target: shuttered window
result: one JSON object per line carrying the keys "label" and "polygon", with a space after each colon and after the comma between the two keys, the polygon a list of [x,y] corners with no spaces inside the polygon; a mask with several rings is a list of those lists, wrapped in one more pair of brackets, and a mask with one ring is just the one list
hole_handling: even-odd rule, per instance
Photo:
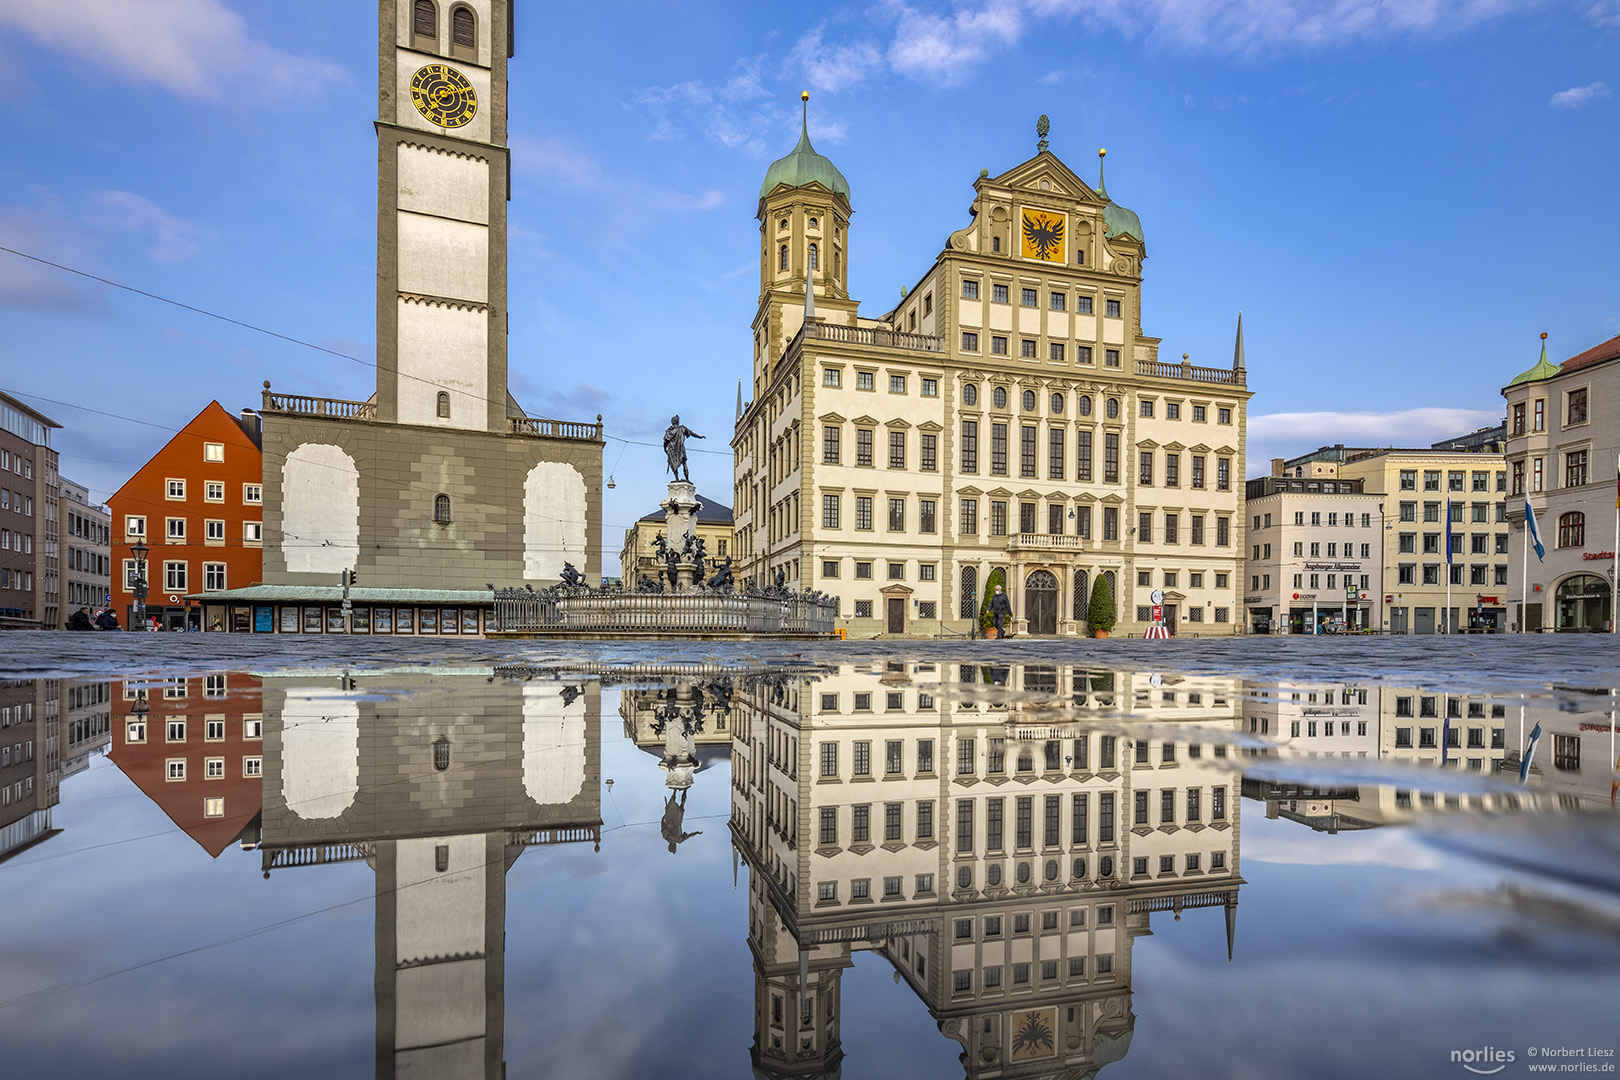
{"label": "shuttered window", "polygon": [[414,11],[413,30],[415,34],[428,37],[436,37],[437,33],[436,18],[436,7],[432,0],[415,0]]}
{"label": "shuttered window", "polygon": [[475,16],[469,8],[459,7],[452,13],[452,40],[454,45],[470,48],[475,47]]}

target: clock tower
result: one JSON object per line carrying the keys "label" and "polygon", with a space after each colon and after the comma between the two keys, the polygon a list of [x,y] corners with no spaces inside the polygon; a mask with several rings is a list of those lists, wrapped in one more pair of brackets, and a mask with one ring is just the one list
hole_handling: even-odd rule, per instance
{"label": "clock tower", "polygon": [[384,422],[503,432],[508,426],[506,238],[510,175],[507,142],[507,59],[513,54],[512,0],[381,0],[379,36],[377,348],[377,418]]}

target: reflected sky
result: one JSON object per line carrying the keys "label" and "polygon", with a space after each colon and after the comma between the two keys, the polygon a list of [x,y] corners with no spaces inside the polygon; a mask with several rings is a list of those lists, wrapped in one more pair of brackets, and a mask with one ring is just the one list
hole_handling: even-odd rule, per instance
{"label": "reflected sky", "polygon": [[73,755],[18,757],[35,784],[2,809],[0,1025],[13,1075],[98,1076],[734,1076],[1468,1076],[1449,1053],[1489,1044],[1523,1053],[1528,1044],[1614,1047],[1605,1003],[1620,987],[1620,842],[1615,831],[1613,697],[1607,689],[1465,694],[1408,683],[1337,679],[1285,681],[1063,665],[893,661],[854,665],[727,663],[296,670],[7,683],[8,743],[73,738]]}

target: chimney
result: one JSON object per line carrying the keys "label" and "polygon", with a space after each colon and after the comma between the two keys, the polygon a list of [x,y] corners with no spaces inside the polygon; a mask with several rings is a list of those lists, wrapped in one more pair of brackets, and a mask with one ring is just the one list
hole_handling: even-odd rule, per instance
{"label": "chimney", "polygon": [[1271,471],[1270,475],[1274,477],[1280,477],[1285,475],[1285,459],[1278,457],[1271,459]]}
{"label": "chimney", "polygon": [[254,410],[245,408],[240,411],[239,424],[247,436],[253,441],[254,445],[262,450],[262,416]]}

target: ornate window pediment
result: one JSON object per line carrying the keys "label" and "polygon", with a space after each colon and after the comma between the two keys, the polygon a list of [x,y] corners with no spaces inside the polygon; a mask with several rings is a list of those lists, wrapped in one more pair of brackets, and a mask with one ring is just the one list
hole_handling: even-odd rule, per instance
{"label": "ornate window pediment", "polygon": [[826,424],[842,424],[847,422],[846,418],[836,413],[829,413],[821,415],[817,418],[819,422]]}

